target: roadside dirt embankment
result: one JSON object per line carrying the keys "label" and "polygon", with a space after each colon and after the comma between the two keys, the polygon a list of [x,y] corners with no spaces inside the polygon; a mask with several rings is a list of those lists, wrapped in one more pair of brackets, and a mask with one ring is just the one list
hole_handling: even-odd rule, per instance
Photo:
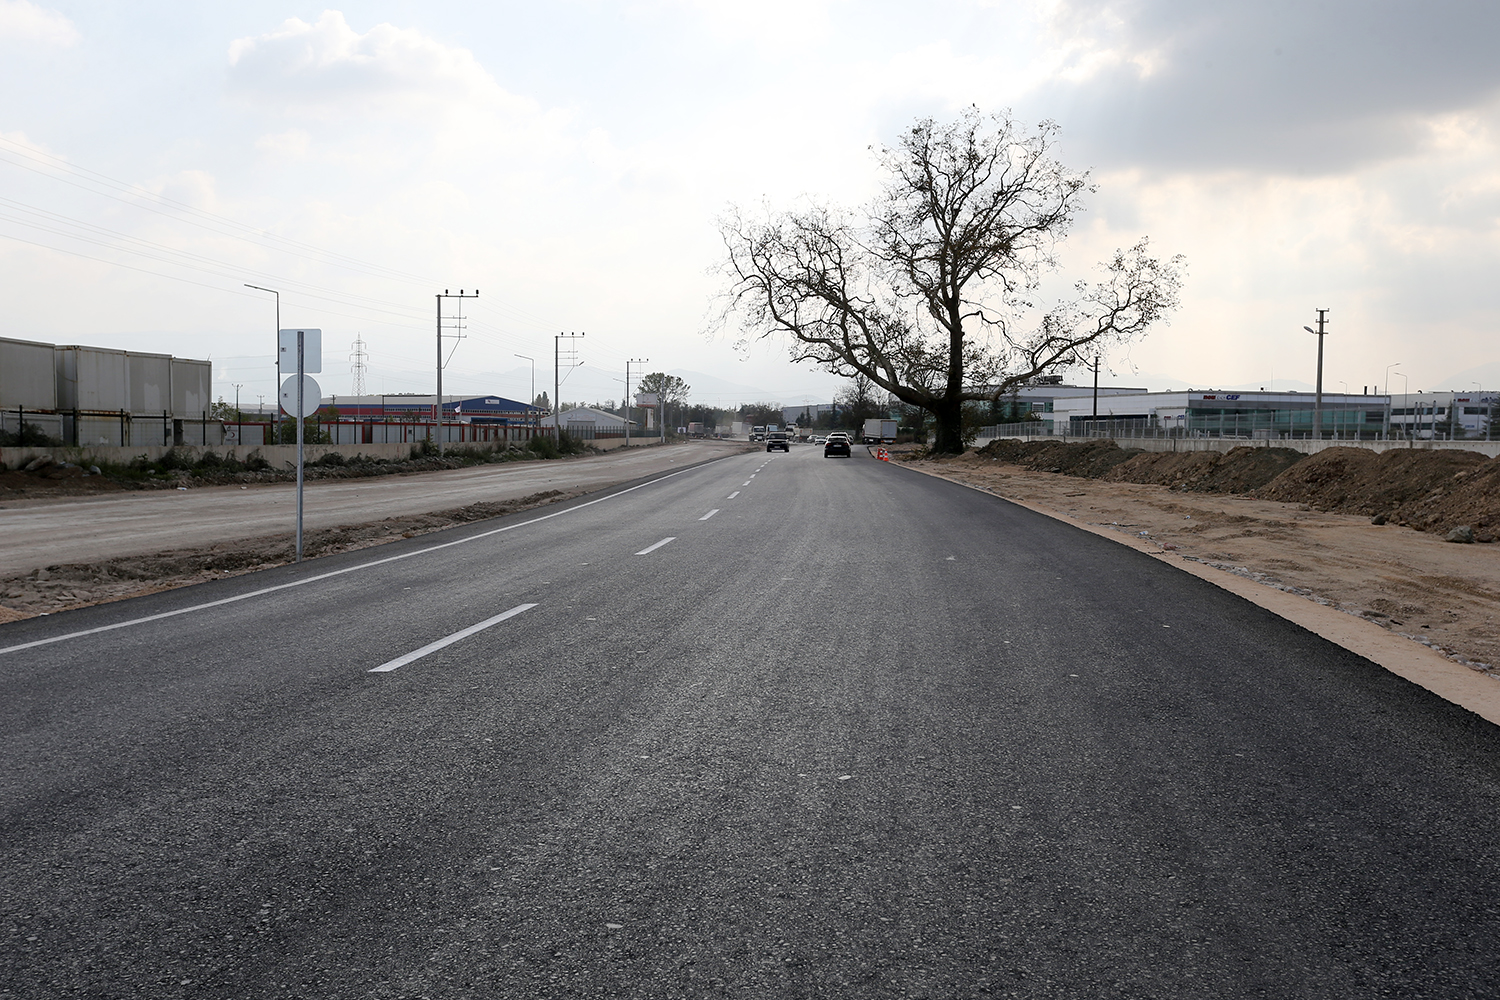
{"label": "roadside dirt embankment", "polygon": [[1426,532],[1444,534],[1466,525],[1480,543],[1500,540],[1500,460],[1465,451],[1393,450],[1378,454],[1359,448],[1330,448],[1312,455],[1279,448],[1244,447],[1225,452],[1148,452],[1120,447],[1112,441],[1073,443],[1000,440],[972,453],[979,460],[992,460],[1033,470],[1106,481],[1163,486],[1180,492],[1236,494],[1308,506],[1320,511],[1373,517]]}

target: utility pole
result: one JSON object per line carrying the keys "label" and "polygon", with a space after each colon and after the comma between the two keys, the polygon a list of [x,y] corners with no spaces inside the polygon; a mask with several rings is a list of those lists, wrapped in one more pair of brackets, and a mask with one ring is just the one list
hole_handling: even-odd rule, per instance
{"label": "utility pole", "polygon": [[631,368],[635,365],[645,365],[650,359],[629,359],[626,366],[624,415],[625,421],[625,446],[629,447],[631,398],[630,386],[632,373]]}
{"label": "utility pole", "polygon": [[560,345],[563,338],[569,338],[570,342],[568,368],[574,368],[581,364],[577,356],[576,339],[587,335],[583,333],[570,333],[555,334],[554,341],[554,397],[552,401],[552,408],[554,420],[555,440],[561,445],[560,386],[561,381],[560,370],[562,365]]}
{"label": "utility pole", "polygon": [[1093,410],[1091,426],[1092,431],[1097,435],[1098,421],[1098,379],[1100,362],[1100,358],[1097,354],[1093,366]]}
{"label": "utility pole", "polygon": [[234,383],[236,394],[235,408],[237,429],[236,430],[236,446],[243,444],[242,439],[242,418],[239,405],[240,391],[242,387],[242,383]]}
{"label": "utility pole", "polygon": [[[440,458],[444,452],[442,413],[442,373],[444,366],[442,351],[442,344],[444,327],[442,315],[442,303],[444,298],[454,298],[458,299],[475,298],[479,296],[477,289],[472,293],[465,293],[463,289],[456,295],[450,294],[446,288],[444,292],[437,295],[437,335],[436,346],[437,362],[436,371],[437,393],[435,409],[435,430]],[[450,328],[456,331],[450,338],[457,340],[465,339],[462,333],[464,327],[461,302],[459,312]]]}
{"label": "utility pole", "polygon": [[1321,441],[1322,433],[1322,396],[1323,374],[1324,343],[1326,316],[1328,309],[1317,309],[1318,317],[1318,327],[1316,331],[1310,327],[1304,326],[1304,330],[1318,337],[1318,345],[1315,404],[1313,428],[1313,438]]}

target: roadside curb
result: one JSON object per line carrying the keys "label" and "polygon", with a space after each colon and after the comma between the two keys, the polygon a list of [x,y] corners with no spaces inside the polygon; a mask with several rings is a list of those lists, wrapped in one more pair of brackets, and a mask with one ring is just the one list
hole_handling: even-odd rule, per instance
{"label": "roadside curb", "polygon": [[1161,550],[1150,543],[1077,519],[1064,513],[922,469],[900,466],[908,471],[922,474],[997,498],[1131,548],[1247,600],[1495,724],[1500,725],[1500,683],[1414,641],[1389,632],[1374,623],[1298,595],[1286,592]]}

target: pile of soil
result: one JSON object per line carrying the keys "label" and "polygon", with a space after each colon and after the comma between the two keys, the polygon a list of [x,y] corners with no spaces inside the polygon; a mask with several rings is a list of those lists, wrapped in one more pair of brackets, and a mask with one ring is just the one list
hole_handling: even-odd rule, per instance
{"label": "pile of soil", "polygon": [[994,441],[974,454],[978,458],[1019,465],[1032,470],[1066,474],[1083,478],[1101,478],[1112,469],[1136,456],[1145,454],[1137,449],[1121,449],[1113,440],[1098,440],[1076,443],[1066,443],[1055,441],[1023,441],[1002,439]]}
{"label": "pile of soil", "polygon": [[[246,573],[292,562],[295,557],[295,536],[280,536],[219,544],[209,549],[184,549],[90,563],[54,565],[0,580],[0,622],[137,596]],[[562,501],[578,494],[550,489],[508,502],[485,502],[434,513],[390,518],[371,523],[304,532],[304,559],[366,547]]]}
{"label": "pile of soil", "polygon": [[1288,503],[1304,504],[1320,511],[1376,516],[1423,531],[1445,534],[1460,526],[1469,526],[1478,542],[1500,540],[1500,461],[1472,452],[1453,450],[1393,449],[1380,454],[1362,448],[1334,447],[1309,456],[1286,448],[1239,447],[1227,452],[1149,452],[1119,448],[1113,441],[1065,442],[997,440],[960,460],[974,462],[996,461],[1035,470],[1109,481],[1166,486],[1179,491],[1245,495]]}
{"label": "pile of soil", "polygon": [[998,440],[971,454],[973,459],[997,461],[1042,471],[1113,481],[1165,486],[1184,491],[1219,493],[1248,493],[1269,483],[1306,456],[1286,448],[1240,447],[1227,452],[1148,452],[1137,449],[1123,449],[1110,439],[1076,443]]}
{"label": "pile of soil", "polygon": [[1396,449],[1379,454],[1356,448],[1330,448],[1311,456],[1256,493],[1266,499],[1305,503],[1318,510],[1379,516],[1424,531],[1445,533],[1461,525],[1469,526],[1479,541],[1493,541],[1500,533],[1500,460],[1467,451]]}

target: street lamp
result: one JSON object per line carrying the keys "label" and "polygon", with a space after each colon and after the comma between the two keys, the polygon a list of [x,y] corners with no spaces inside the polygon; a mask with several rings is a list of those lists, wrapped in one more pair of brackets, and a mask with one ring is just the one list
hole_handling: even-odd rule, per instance
{"label": "street lamp", "polygon": [[1385,433],[1386,438],[1389,438],[1391,429],[1391,422],[1389,418],[1391,410],[1391,402],[1389,390],[1389,381],[1391,369],[1402,363],[1398,362],[1387,366],[1385,373],[1385,380],[1382,392],[1387,398],[1386,410],[1387,414]]}
{"label": "street lamp", "polygon": [[[536,398],[535,389],[535,362],[532,357],[516,354],[514,356],[527,360],[531,362],[531,398],[528,402],[531,407],[535,409],[535,402]],[[532,416],[533,434],[535,426],[536,419],[534,415]]]}
{"label": "street lamp", "polygon": [[[1405,374],[1400,372],[1393,373],[1403,378],[1403,410],[1409,411],[1411,409],[1408,405],[1409,383]],[[1409,418],[1406,426],[1406,435],[1410,440],[1411,432],[1411,422]],[[1413,415],[1408,411],[1405,415],[1410,418]]]}
{"label": "street lamp", "polygon": [[[246,288],[253,288],[259,292],[269,292],[276,297],[276,391],[281,394],[281,293],[274,288],[266,288],[246,282]],[[276,444],[281,444],[281,414],[278,414],[278,432],[276,432]]]}
{"label": "street lamp", "polygon": [[531,398],[528,402],[534,406],[536,397],[535,390],[535,362],[533,358],[524,355],[514,354],[514,356],[527,360],[531,363]]}

